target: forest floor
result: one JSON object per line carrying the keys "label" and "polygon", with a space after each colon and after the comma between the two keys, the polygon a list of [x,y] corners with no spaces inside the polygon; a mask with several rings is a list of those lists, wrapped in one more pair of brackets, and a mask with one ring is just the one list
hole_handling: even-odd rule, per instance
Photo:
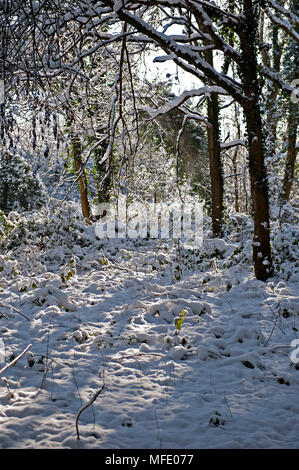
{"label": "forest floor", "polygon": [[[89,261],[85,266],[77,261],[76,271],[68,276],[64,266],[64,283],[61,268],[67,248],[62,245],[46,253],[36,247],[16,260],[1,256],[0,303],[0,370],[31,344],[30,351],[1,375],[0,388],[0,448],[188,449],[235,448],[299,448],[299,367],[289,357],[295,350],[290,343],[299,336],[299,277],[297,272],[287,281],[276,278],[263,282],[255,280],[251,268],[237,263],[228,268],[232,244],[226,242],[222,258],[222,270],[215,264],[200,271],[194,263],[183,269],[180,281],[173,269],[174,247],[154,241],[136,247],[131,243],[122,247],[111,239],[103,250],[92,251],[90,246],[85,248]],[[80,409],[95,397],[100,392],[94,402],[81,413],[77,422],[80,440],[76,432],[76,418]],[[74,270],[76,257],[67,265]],[[85,232],[90,235],[94,227],[87,227]]]}

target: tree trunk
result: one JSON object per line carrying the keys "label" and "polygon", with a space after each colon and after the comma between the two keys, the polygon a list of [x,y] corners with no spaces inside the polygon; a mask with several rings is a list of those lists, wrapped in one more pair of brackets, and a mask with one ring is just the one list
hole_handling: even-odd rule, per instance
{"label": "tree trunk", "polygon": [[248,102],[244,104],[244,111],[246,122],[248,138],[249,164],[251,192],[253,209],[254,225],[253,256],[253,261],[256,278],[265,282],[273,273],[273,268],[270,243],[270,231],[268,197],[268,184],[266,170],[264,160],[264,148],[261,113],[259,102],[260,94],[261,90],[258,82],[257,71],[257,61],[255,45],[256,41],[257,27],[256,15],[252,0],[243,0],[244,12],[245,19],[243,33],[241,36],[241,47],[243,59],[240,69],[245,94],[251,98]]}
{"label": "tree trunk", "polygon": [[[220,140],[219,109],[219,102],[218,95],[214,93],[211,93],[208,103],[208,118],[210,125],[207,129],[208,141],[208,148],[210,169],[211,189],[212,213],[212,223],[213,235],[220,238],[223,234],[223,194],[224,190]],[[205,60],[211,65],[213,65],[213,54],[211,50],[205,53]]]}
{"label": "tree trunk", "polygon": [[81,206],[82,214],[86,219],[90,220],[92,216],[91,210],[88,198],[88,185],[86,173],[82,159],[82,145],[80,140],[78,136],[72,127],[73,123],[73,118],[71,114],[68,114],[67,117],[66,127],[71,139],[69,153],[71,159],[73,163],[75,169],[75,173],[78,179],[79,186],[79,190]]}
{"label": "tree trunk", "polygon": [[298,122],[297,113],[297,104],[290,103],[289,107],[288,124],[288,146],[285,167],[285,172],[283,186],[283,200],[288,201],[291,193],[292,185],[294,178],[294,174],[296,158],[296,147]]}
{"label": "tree trunk", "polygon": [[[219,113],[219,102],[218,95],[212,92],[208,100],[208,118],[210,126],[207,128],[208,142],[208,148],[211,186],[212,224],[213,235],[216,237],[223,237],[223,214],[224,206],[223,202],[224,196],[224,191],[223,172],[221,156],[220,134]],[[205,61],[213,67],[213,50],[208,50],[203,53]],[[205,23],[199,18],[197,18],[199,28],[207,33]],[[203,42],[204,45],[209,45],[209,41],[205,40]],[[214,85],[210,80],[206,80],[207,84]]]}
{"label": "tree trunk", "polygon": [[[294,176],[297,151],[296,147],[297,141],[297,133],[299,117],[298,102],[297,96],[295,96],[295,100],[292,96],[288,108],[288,118],[287,133],[288,145],[285,166],[285,172],[283,184],[282,197],[283,201],[288,201],[291,193]],[[292,82],[298,83],[299,77],[299,46],[297,42],[292,39],[288,45],[287,55],[287,60],[292,61],[294,66],[288,77],[289,81]],[[292,0],[290,3],[290,11],[297,15],[298,9],[298,0]],[[297,23],[295,29],[298,34],[299,32],[299,25]]]}
{"label": "tree trunk", "polygon": [[108,142],[104,142],[103,145],[94,150],[94,154],[97,182],[96,180],[97,192],[97,204],[106,203],[110,203],[110,195],[112,183],[112,172],[110,166],[111,161],[107,161],[101,164],[100,163],[104,155],[108,145]]}
{"label": "tree trunk", "polygon": [[223,233],[222,224],[223,226],[223,178],[221,157],[219,137],[219,107],[217,94],[212,93],[208,103],[208,116],[211,127],[209,126],[207,130],[208,138],[208,146],[210,167],[211,187],[212,211],[212,221],[213,235],[221,237]]}
{"label": "tree trunk", "polygon": [[91,211],[89,202],[88,197],[88,186],[87,179],[84,166],[81,158],[82,146],[80,140],[72,136],[71,147],[71,153],[78,178],[79,186],[80,199],[81,203],[82,215],[87,219],[91,219]]}
{"label": "tree trunk", "polygon": [[[266,113],[266,146],[267,156],[271,158],[276,154],[277,140],[277,128],[278,122],[277,101],[279,90],[273,83],[268,81],[267,88],[267,97],[265,105]],[[281,60],[283,49],[283,42],[279,43],[279,26],[275,24],[271,25],[272,31],[272,68],[275,72],[279,72],[281,67]],[[259,37],[262,48],[262,53],[263,65],[266,67],[271,67],[271,62],[270,55],[266,48],[266,45],[264,41],[264,11],[261,15]],[[285,2],[282,2],[282,7]]]}
{"label": "tree trunk", "polygon": [[234,183],[234,187],[235,207],[235,211],[238,213],[240,211],[239,204],[239,199],[238,180],[237,162],[238,152],[238,148],[236,148],[232,159],[233,167]]}
{"label": "tree trunk", "polygon": [[3,186],[3,191],[1,195],[0,196],[1,204],[1,208],[6,215],[8,211],[8,192],[9,190],[7,182],[5,182]]}
{"label": "tree trunk", "polygon": [[[235,211],[238,213],[240,211],[239,196],[239,191],[238,170],[238,162],[239,148],[240,147],[236,146],[232,159],[233,166],[234,184],[235,207]],[[235,123],[237,131],[236,136],[236,140],[240,140],[241,138],[241,128],[238,108],[237,103],[234,103],[234,115]]]}
{"label": "tree trunk", "polygon": [[263,137],[261,128],[262,124],[260,117],[260,111],[258,103],[254,102],[247,106],[245,112],[248,136],[249,156],[249,165],[251,188],[254,222],[254,235],[253,260],[256,278],[264,281],[268,279],[273,273],[272,261],[270,243],[270,229],[269,218],[268,195],[268,188],[266,170],[264,163],[264,158]]}

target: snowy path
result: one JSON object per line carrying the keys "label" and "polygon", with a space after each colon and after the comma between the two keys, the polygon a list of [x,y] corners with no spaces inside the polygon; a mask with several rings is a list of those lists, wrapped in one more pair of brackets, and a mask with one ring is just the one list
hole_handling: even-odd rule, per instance
{"label": "snowy path", "polygon": [[[0,382],[0,448],[7,448],[150,448],[299,448],[299,427],[298,412],[299,372],[289,359],[290,345],[298,330],[298,301],[295,283],[275,286],[247,279],[248,273],[230,273],[229,281],[222,272],[210,272],[210,282],[203,282],[208,273],[193,275],[175,283],[156,272],[140,269],[134,273],[130,266],[120,268],[103,266],[70,279],[68,288],[61,288],[55,276],[45,273],[38,277],[39,287],[20,292],[18,283],[11,281],[2,289],[1,303],[11,304],[29,317],[30,321],[13,311],[1,308],[0,329],[5,348],[6,362],[32,342],[31,352],[3,374],[14,394],[10,397],[4,382]],[[79,420],[80,440],[76,439],[75,419],[79,410],[102,385],[104,380],[105,388],[92,406],[82,413]],[[278,305],[288,305],[287,314],[280,314],[273,330]],[[185,317],[179,332],[174,320],[179,318],[183,310]],[[228,281],[233,286],[227,291]]]}

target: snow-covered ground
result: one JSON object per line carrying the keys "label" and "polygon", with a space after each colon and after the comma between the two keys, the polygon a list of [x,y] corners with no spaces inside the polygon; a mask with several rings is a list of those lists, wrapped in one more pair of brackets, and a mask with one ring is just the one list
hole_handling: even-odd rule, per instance
{"label": "snow-covered ground", "polygon": [[[191,258],[185,265],[180,279],[174,267],[175,250],[170,244],[155,242],[133,246],[110,241],[100,250],[94,234],[94,227],[90,226],[83,233],[74,235],[79,240],[90,237],[92,244],[54,247],[46,251],[34,244],[20,245],[17,258],[8,259],[7,254],[0,255],[0,354],[0,370],[31,344],[30,351],[1,375],[0,388],[0,448],[192,449],[215,448],[299,448],[299,367],[289,357],[295,350],[290,343],[298,337],[299,325],[299,274],[294,271],[287,281],[274,278],[266,283],[255,280],[249,265],[234,263],[229,267],[229,262],[238,243],[222,242],[222,269],[215,263],[201,271],[201,262]],[[78,421],[79,441],[76,432],[76,418],[80,410],[99,393],[95,401],[80,414]]]}

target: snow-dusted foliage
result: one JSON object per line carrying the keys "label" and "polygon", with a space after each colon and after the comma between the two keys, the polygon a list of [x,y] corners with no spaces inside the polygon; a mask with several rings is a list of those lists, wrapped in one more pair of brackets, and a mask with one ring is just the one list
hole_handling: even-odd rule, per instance
{"label": "snow-dusted foliage", "polygon": [[46,202],[46,193],[45,188],[38,175],[34,175],[28,159],[18,154],[14,155],[7,153],[2,153],[0,157],[0,208],[7,212],[15,210],[32,210],[40,207]]}
{"label": "snow-dusted foliage", "polygon": [[[204,242],[198,250],[186,250],[171,240],[98,240],[93,225],[86,225],[77,206],[66,202],[52,215],[43,210],[21,218],[15,211],[8,215],[10,230],[1,245],[0,266],[0,338],[4,348],[4,365],[8,364],[30,343],[30,351],[4,373],[6,381],[0,388],[1,446],[7,448],[25,447],[102,448],[153,448],[157,446],[179,448],[249,447],[253,448],[296,447],[297,422],[293,417],[297,411],[298,375],[297,365],[290,360],[291,342],[297,338],[299,309],[298,296],[299,270],[295,239],[290,230],[294,211],[290,206],[284,208],[283,221],[273,232],[273,243],[281,269],[266,283],[255,280],[251,268],[252,221],[248,215],[232,214],[227,221],[224,239],[210,237],[210,219],[205,217]],[[93,405],[94,417],[88,412],[80,417],[78,425],[80,440],[76,438],[75,421],[81,407],[88,403],[104,384],[104,390]],[[48,425],[59,420],[59,430]],[[30,427],[22,422],[30,418]]]}

